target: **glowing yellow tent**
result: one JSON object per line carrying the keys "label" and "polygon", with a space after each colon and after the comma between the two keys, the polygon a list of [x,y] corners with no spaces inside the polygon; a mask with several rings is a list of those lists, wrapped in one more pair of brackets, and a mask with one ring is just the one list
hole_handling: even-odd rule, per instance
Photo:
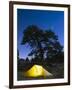
{"label": "glowing yellow tent", "polygon": [[24,72],[24,75],[28,77],[33,77],[46,76],[51,76],[53,75],[42,67],[43,66],[37,65],[33,65],[28,71]]}

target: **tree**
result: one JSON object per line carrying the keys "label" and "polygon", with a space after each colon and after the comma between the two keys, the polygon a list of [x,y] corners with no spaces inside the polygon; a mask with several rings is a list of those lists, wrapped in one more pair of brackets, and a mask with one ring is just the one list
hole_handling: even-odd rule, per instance
{"label": "tree", "polygon": [[36,59],[37,56],[38,58],[38,62],[39,60],[40,64],[44,64],[45,57],[46,58],[51,59],[52,58],[59,53],[61,53],[63,49],[63,48],[60,44],[58,40],[57,34],[56,36],[55,33],[51,30],[43,30],[38,27],[34,25],[30,25],[32,26],[29,26],[24,30],[23,35],[22,43],[20,44],[24,45],[27,44],[31,47],[32,51],[29,53],[29,57],[30,56],[34,55]]}
{"label": "tree", "polygon": [[20,62],[19,61],[19,50],[17,50],[17,67],[19,71]]}
{"label": "tree", "polygon": [[[28,26],[24,31],[24,36],[23,37],[22,44],[24,44],[28,43],[32,49],[31,53],[28,55],[33,55],[33,53],[36,57],[36,55],[41,57],[40,58],[39,61],[40,59],[42,63],[43,56],[43,52],[42,43],[41,41],[43,37],[43,31],[41,30],[36,26],[32,25],[33,26]],[[39,53],[38,54],[38,52],[39,52]]]}
{"label": "tree", "polygon": [[19,50],[17,50],[17,58],[19,61]]}
{"label": "tree", "polygon": [[27,58],[26,57],[25,63],[28,64],[30,63],[29,59]]}

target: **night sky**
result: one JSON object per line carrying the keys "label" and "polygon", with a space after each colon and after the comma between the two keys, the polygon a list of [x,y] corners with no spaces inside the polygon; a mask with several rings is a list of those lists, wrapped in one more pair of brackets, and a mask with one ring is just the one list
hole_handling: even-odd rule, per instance
{"label": "night sky", "polygon": [[52,29],[52,32],[53,30],[58,37],[59,41],[61,44],[62,45],[64,46],[64,12],[62,11],[57,11],[43,10],[32,10],[28,9],[30,10],[26,9],[17,9],[17,47],[19,51],[19,57],[22,58],[26,58],[28,54],[31,50],[29,46],[27,45],[21,45],[21,43],[23,36],[23,32],[26,27],[30,25],[35,25],[42,29],[47,30],[48,29]]}

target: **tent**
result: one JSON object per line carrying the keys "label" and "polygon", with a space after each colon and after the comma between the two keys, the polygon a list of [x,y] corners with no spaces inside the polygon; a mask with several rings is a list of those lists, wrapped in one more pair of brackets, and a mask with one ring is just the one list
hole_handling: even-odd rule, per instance
{"label": "tent", "polygon": [[46,76],[52,76],[52,74],[45,69],[40,65],[33,65],[28,71],[24,72],[24,75],[28,77],[33,77]]}

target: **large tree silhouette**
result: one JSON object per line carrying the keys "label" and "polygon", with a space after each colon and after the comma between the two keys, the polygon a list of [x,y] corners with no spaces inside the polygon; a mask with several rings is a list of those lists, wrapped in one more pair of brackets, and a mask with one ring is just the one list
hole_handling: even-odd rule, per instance
{"label": "large tree silhouette", "polygon": [[48,29],[50,30],[43,30],[38,27],[34,25],[32,25],[28,26],[25,30],[24,29],[23,36],[21,44],[23,45],[28,44],[31,48],[32,50],[29,54],[29,56],[33,56],[32,55],[36,58],[37,58],[38,63],[40,64],[44,64],[44,60],[47,59],[52,59],[57,56],[63,52],[63,48],[59,42],[58,39],[57,35],[55,35],[55,34],[52,30]]}

